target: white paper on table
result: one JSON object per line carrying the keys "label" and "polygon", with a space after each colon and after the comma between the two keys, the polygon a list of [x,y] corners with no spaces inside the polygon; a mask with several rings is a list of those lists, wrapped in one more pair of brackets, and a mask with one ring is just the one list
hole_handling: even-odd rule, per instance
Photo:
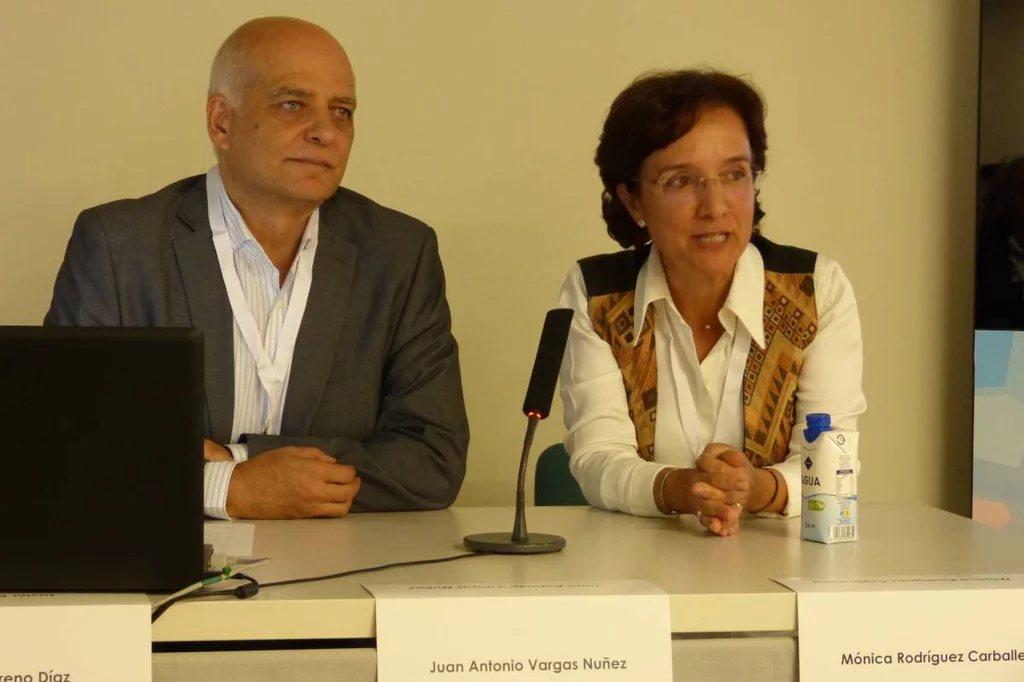
{"label": "white paper on table", "polygon": [[1024,574],[959,576],[897,576],[862,578],[788,578],[775,581],[797,592],[800,679],[840,681],[850,680],[881,681],[897,680],[950,681],[968,679],[1006,681],[1024,679],[1024,634],[1020,614],[1024,612]]}
{"label": "white paper on table", "polygon": [[376,599],[378,682],[418,682],[424,680],[607,680],[611,682],[670,682],[672,678],[671,639],[668,597],[662,590],[644,581],[563,582],[507,584],[418,585],[365,584]]}
{"label": "white paper on table", "polygon": [[213,553],[234,557],[251,557],[253,552],[255,525],[250,523],[242,523],[234,521],[204,521],[204,543],[213,545]]}
{"label": "white paper on table", "polygon": [[36,682],[150,682],[152,673],[152,643],[149,600],[144,594],[0,594],[0,679],[21,679]]}

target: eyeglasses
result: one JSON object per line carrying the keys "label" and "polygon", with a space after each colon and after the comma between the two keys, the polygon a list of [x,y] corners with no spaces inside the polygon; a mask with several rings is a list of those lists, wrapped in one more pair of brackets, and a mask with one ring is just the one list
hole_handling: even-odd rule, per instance
{"label": "eyeglasses", "polygon": [[658,187],[665,199],[676,203],[687,204],[695,203],[705,196],[709,183],[716,182],[721,190],[731,197],[741,197],[747,195],[756,186],[761,175],[760,169],[745,164],[723,170],[717,176],[707,177],[689,170],[677,169],[667,171],[654,180],[647,181]]}

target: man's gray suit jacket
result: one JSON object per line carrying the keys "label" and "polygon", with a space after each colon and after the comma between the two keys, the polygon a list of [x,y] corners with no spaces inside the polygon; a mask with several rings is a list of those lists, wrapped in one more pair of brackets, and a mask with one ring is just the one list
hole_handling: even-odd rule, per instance
{"label": "man's gray suit jacket", "polygon": [[[415,510],[441,508],[452,504],[464,478],[469,435],[462,391],[457,346],[451,332],[444,278],[433,230],[415,219],[383,207],[354,192],[341,188],[320,207],[319,240],[314,262],[312,287],[297,339],[279,436],[246,434],[250,457],[284,445],[316,446],[357,470],[363,484],[353,506],[354,511]],[[76,222],[56,282],[45,325],[195,327],[204,333],[205,352],[206,434],[221,445],[230,441],[234,404],[233,316],[212,240],[203,175],[182,180],[144,198],[115,202],[83,211]]]}

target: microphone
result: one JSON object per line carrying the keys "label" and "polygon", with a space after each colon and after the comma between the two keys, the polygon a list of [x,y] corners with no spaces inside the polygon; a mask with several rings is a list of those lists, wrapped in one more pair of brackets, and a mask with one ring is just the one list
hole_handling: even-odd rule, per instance
{"label": "microphone", "polygon": [[503,554],[536,554],[556,552],[564,548],[567,543],[563,537],[546,534],[528,534],[525,513],[525,489],[528,458],[537,424],[549,415],[554,391],[573,315],[573,310],[561,308],[548,311],[546,316],[537,353],[523,406],[523,413],[529,418],[521,456],[518,478],[514,527],[511,535],[498,532],[469,535],[464,538],[464,546],[472,551]]}

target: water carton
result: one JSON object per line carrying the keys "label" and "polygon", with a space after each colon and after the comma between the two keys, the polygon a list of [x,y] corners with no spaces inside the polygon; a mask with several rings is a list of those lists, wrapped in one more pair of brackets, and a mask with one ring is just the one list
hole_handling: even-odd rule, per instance
{"label": "water carton", "polygon": [[802,539],[825,543],[857,541],[857,513],[858,433],[854,431],[832,429],[829,414],[809,414],[807,419],[802,456]]}

